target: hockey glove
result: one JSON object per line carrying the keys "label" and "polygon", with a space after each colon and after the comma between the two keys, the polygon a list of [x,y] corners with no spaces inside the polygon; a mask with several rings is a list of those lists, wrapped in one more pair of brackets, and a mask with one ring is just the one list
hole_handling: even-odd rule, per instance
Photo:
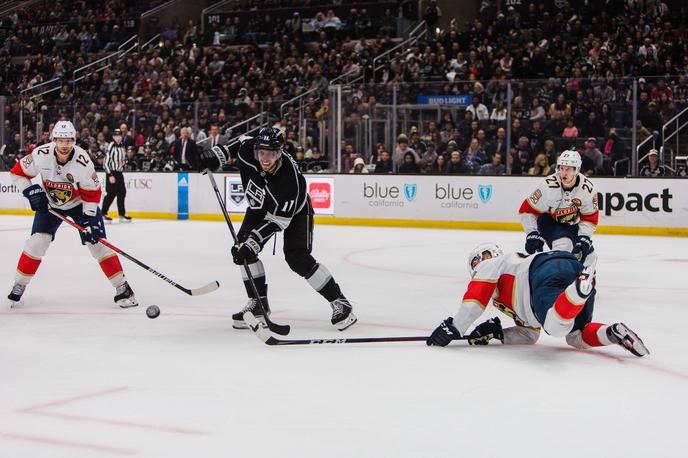
{"label": "hockey glove", "polygon": [[23,194],[29,201],[32,210],[36,212],[48,212],[48,199],[46,194],[41,186],[37,184],[34,184],[24,189]]}
{"label": "hockey glove", "polygon": [[528,254],[532,254],[538,252],[542,252],[544,247],[545,239],[536,231],[532,231],[527,235],[526,240],[525,249]]}
{"label": "hockey glove", "polygon": [[580,236],[577,240],[571,253],[582,263],[583,263],[588,255],[593,251],[592,242],[589,236]]}
{"label": "hockey glove", "polygon": [[238,265],[243,265],[245,261],[252,262],[260,251],[261,247],[259,243],[254,239],[252,237],[248,237],[245,242],[236,244],[232,247],[231,251],[234,263]]}
{"label": "hockey glove", "polygon": [[226,163],[229,156],[229,152],[225,146],[221,145],[217,145],[209,149],[204,149],[200,152],[198,157],[199,171],[203,172],[206,170],[215,171],[221,168]]}
{"label": "hockey glove", "polygon": [[497,316],[478,325],[471,333],[468,338],[469,345],[487,345],[491,339],[498,339],[503,343],[504,337],[501,322]]}
{"label": "hockey glove", "polygon": [[87,243],[96,244],[100,239],[105,237],[104,223],[101,217],[97,215],[91,215],[83,214],[76,219],[77,223],[83,227],[85,231],[80,232],[81,239],[83,244]]}
{"label": "hockey glove", "polygon": [[453,324],[453,317],[449,317],[441,323],[431,334],[426,341],[427,346],[447,346],[451,341],[461,337],[460,333]]}

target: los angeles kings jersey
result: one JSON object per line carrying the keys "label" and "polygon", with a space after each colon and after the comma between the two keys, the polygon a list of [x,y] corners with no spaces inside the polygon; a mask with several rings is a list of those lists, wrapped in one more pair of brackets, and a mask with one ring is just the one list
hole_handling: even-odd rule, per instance
{"label": "los angeles kings jersey", "polygon": [[31,185],[31,179],[40,176],[51,207],[66,210],[73,208],[83,203],[84,213],[95,214],[101,198],[101,186],[93,164],[85,150],[75,145],[65,165],[58,164],[55,152],[56,144],[52,142],[33,149],[32,153],[21,159],[11,170],[11,175],[14,182],[22,191]]}
{"label": "los angeles kings jersey", "polygon": [[556,173],[545,178],[530,196],[524,199],[519,211],[524,229],[527,233],[537,230],[537,217],[545,213],[550,214],[553,219],[562,224],[579,225],[579,235],[591,236],[596,229],[599,219],[599,214],[597,196],[592,182],[580,173],[576,178],[576,182],[573,188],[569,190],[564,190],[559,177]]}
{"label": "los angeles kings jersey", "polygon": [[242,136],[238,154],[240,174],[245,195],[249,205],[246,216],[247,219],[257,221],[252,231],[261,245],[276,232],[286,229],[294,216],[306,207],[308,200],[307,189],[305,179],[298,167],[289,155],[282,151],[276,170],[270,173],[264,172],[254,154],[255,139],[249,136]]}

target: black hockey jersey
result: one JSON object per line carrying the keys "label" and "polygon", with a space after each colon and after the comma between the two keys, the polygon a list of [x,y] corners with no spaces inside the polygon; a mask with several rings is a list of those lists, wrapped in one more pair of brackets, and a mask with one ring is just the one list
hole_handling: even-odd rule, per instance
{"label": "black hockey jersey", "polygon": [[251,228],[252,235],[256,237],[261,246],[276,232],[286,229],[294,216],[308,206],[308,197],[305,179],[298,167],[290,156],[282,152],[276,170],[271,173],[264,172],[254,154],[255,139],[245,135],[240,138],[240,145],[238,153],[238,165],[244,192],[249,205],[246,215],[246,220]]}

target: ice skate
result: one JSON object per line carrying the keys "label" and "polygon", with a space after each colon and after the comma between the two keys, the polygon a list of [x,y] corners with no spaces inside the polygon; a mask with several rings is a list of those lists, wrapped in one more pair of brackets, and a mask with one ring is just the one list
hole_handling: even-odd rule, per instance
{"label": "ice skate", "polygon": [[331,321],[332,325],[335,326],[338,330],[343,331],[356,323],[357,319],[353,313],[351,303],[343,295],[330,303],[333,310]]}
{"label": "ice skate", "polygon": [[114,298],[115,303],[122,308],[128,308],[135,307],[139,305],[130,286],[126,282],[116,288],[116,295]]}
{"label": "ice skate", "polygon": [[[249,298],[245,307],[240,311],[232,315],[233,322],[232,327],[235,329],[249,329],[248,324],[244,321],[243,314],[249,311],[257,318],[263,328],[267,327],[263,312],[257,300],[253,298]],[[260,298],[266,313],[269,315],[270,311],[268,301],[266,296],[262,296]]]}
{"label": "ice skate", "polygon": [[15,283],[8,297],[8,304],[10,308],[12,308],[18,305],[21,305],[21,298],[25,290],[26,285]]}
{"label": "ice skate", "polygon": [[105,223],[112,223],[113,219],[106,214],[104,212],[103,217],[103,219]]}
{"label": "ice skate", "polygon": [[119,222],[122,223],[130,223],[132,220],[133,219],[129,216],[125,215],[120,215],[119,218]]}
{"label": "ice skate", "polygon": [[623,347],[636,356],[641,357],[649,354],[649,351],[637,334],[622,323],[616,323],[609,326],[606,331],[608,338],[613,342]]}
{"label": "ice skate", "polygon": [[595,285],[596,263],[596,258],[594,258],[593,262],[586,266],[580,274],[576,282],[576,288],[579,295],[584,298],[590,295],[591,292]]}

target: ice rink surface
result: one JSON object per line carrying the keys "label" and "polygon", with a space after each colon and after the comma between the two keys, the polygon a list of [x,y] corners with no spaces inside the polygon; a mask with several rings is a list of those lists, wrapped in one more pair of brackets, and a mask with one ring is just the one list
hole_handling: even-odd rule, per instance
{"label": "ice rink surface", "polygon": [[[688,244],[685,239],[600,235],[593,238],[600,257],[595,322],[623,321],[643,338],[652,354],[640,360],[617,346],[587,351],[571,350],[564,341],[544,336],[531,347],[469,347],[460,342],[446,348],[428,348],[421,342],[330,346],[268,347],[247,331],[232,330],[230,315],[246,303],[240,276],[229,255],[230,235],[223,222],[136,221],[128,225],[108,225],[108,240],[185,286],[193,288],[217,279],[222,287],[207,296],[191,298],[126,260],[121,262],[142,306],[122,311],[111,301],[114,291],[72,228],[62,225],[19,309],[0,309],[0,458],[131,456],[152,457],[471,457],[688,457],[685,413],[688,408],[688,306]],[[316,226],[314,256],[331,271],[353,303],[360,322],[344,333],[348,336],[425,335],[456,308],[467,282],[466,255],[477,242],[497,241],[505,251],[522,250],[522,233],[383,228]],[[330,307],[283,261],[280,236],[274,257],[271,244],[263,251],[274,321],[292,324],[292,338],[331,338],[343,336],[329,325]],[[0,216],[2,300],[11,288],[17,260],[32,223],[30,217]],[[159,304],[163,314],[155,320],[146,318],[145,307]],[[490,307],[482,319],[498,313]]]}

